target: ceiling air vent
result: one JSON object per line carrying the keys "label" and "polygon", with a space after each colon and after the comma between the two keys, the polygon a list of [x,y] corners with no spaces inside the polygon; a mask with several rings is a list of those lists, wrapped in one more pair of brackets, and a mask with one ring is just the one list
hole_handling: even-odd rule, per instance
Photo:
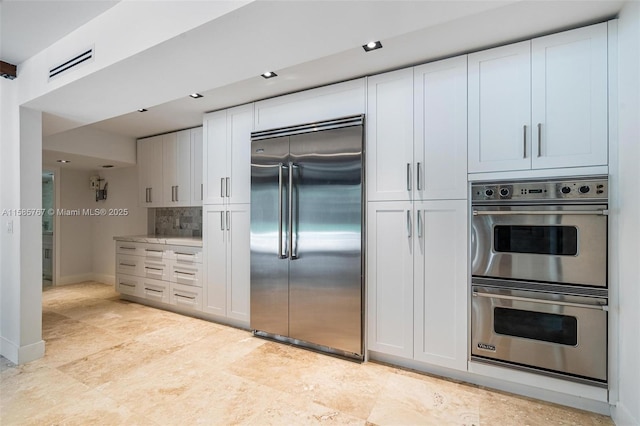
{"label": "ceiling air vent", "polygon": [[57,66],[54,67],[49,70],[49,80],[83,63],[93,59],[94,51],[93,47],[89,49]]}

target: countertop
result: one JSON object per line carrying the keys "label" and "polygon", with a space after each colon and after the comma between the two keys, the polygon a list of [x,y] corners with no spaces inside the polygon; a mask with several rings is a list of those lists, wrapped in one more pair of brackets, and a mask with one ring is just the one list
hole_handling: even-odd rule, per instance
{"label": "countertop", "polygon": [[175,236],[153,235],[134,235],[132,236],[117,236],[113,237],[114,240],[119,241],[131,242],[148,243],[171,245],[202,247],[202,237],[181,237]]}

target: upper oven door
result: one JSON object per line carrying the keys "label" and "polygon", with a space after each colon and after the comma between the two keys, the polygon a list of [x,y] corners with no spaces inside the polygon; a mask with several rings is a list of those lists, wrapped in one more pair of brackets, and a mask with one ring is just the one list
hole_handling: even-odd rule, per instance
{"label": "upper oven door", "polygon": [[472,275],[476,276],[514,280],[520,280],[607,287],[607,218],[605,205],[571,205],[561,206],[474,206],[472,225]]}

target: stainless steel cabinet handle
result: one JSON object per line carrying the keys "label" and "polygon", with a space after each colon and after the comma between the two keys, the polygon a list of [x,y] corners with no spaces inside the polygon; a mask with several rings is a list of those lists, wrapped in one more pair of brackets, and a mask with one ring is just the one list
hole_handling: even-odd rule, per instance
{"label": "stainless steel cabinet handle", "polygon": [[149,267],[145,267],[145,269],[150,270],[163,271],[163,269],[161,268]]}
{"label": "stainless steel cabinet handle", "polygon": [[541,155],[541,137],[542,125],[543,124],[539,123],[537,125],[537,133],[538,131],[537,139],[538,149],[537,156],[540,157]]}
{"label": "stainless steel cabinet handle", "polygon": [[201,189],[200,193],[202,194],[200,194],[201,198],[201,202],[203,199],[203,185],[201,182]]}
{"label": "stainless steel cabinet handle", "polygon": [[119,248],[121,249],[128,250],[135,250],[135,247],[120,246]]}
{"label": "stainless steel cabinet handle", "polygon": [[176,293],[174,293],[174,296],[188,299],[193,300],[197,299],[196,298],[195,296],[188,296]]}
{"label": "stainless steel cabinet handle", "polygon": [[175,201],[178,202],[179,200],[178,194],[178,190],[179,186],[177,184],[175,187]]}
{"label": "stainless steel cabinet handle", "polygon": [[417,228],[418,238],[422,238],[423,234],[423,231],[421,210],[417,210]]}
{"label": "stainless steel cabinet handle", "polygon": [[412,234],[411,213],[411,211],[409,210],[407,210],[407,237],[410,238],[411,238]]}
{"label": "stainless steel cabinet handle", "polygon": [[226,211],[226,230],[229,231],[230,229],[230,211]]}
{"label": "stainless steel cabinet handle", "polygon": [[285,252],[283,253],[283,196],[283,163],[279,163],[278,166],[278,258],[282,259],[287,257]]}
{"label": "stainless steel cabinet handle", "polygon": [[175,200],[175,186],[172,186],[171,189],[171,194],[172,200],[170,201],[174,202]]}
{"label": "stainless steel cabinet handle", "polygon": [[226,196],[229,197],[230,197],[231,193],[230,188],[230,177],[226,177]]}
{"label": "stainless steel cabinet handle", "polygon": [[197,255],[194,253],[179,252],[175,252],[176,255],[193,256]]}
{"label": "stainless steel cabinet handle", "polygon": [[224,194],[225,188],[225,182],[224,178],[221,178],[220,195],[223,199],[225,196],[225,192]]}
{"label": "stainless steel cabinet handle", "polygon": [[531,211],[527,210],[509,211],[492,211],[488,210],[484,211],[473,210],[473,216],[498,215],[601,215],[605,216],[609,214],[609,210],[606,209],[602,210],[585,210],[571,211],[567,210],[559,211]]}
{"label": "stainless steel cabinet handle", "polygon": [[224,211],[220,211],[220,228],[223,232],[225,230],[224,219]]}
{"label": "stainless steel cabinet handle", "polygon": [[407,163],[406,173],[407,177],[407,191],[411,191],[411,163]]}
{"label": "stainless steel cabinet handle", "polygon": [[421,181],[421,163],[419,162],[417,162],[417,169],[416,173],[417,179],[417,190],[420,191],[422,190]]}
{"label": "stainless steel cabinet handle", "polygon": [[526,146],[527,126],[525,125],[523,125],[523,158],[526,158],[527,150]]}
{"label": "stainless steel cabinet handle", "polygon": [[152,203],[152,189],[154,189],[150,187],[149,190],[149,203]]}
{"label": "stainless steel cabinet handle", "polygon": [[161,290],[154,289],[145,287],[146,292],[147,291],[150,291],[156,293],[160,293],[160,294],[164,292]]}
{"label": "stainless steel cabinet handle", "polygon": [[121,287],[122,286],[125,286],[133,288],[135,288],[135,284],[131,284],[124,282],[120,282]]}
{"label": "stainless steel cabinet handle", "polygon": [[152,249],[145,249],[146,252],[153,252],[162,253],[163,251],[164,250]]}
{"label": "stainless steel cabinet handle", "polygon": [[176,270],[175,272],[174,270],[174,274],[182,274],[191,276],[195,276],[196,274],[191,272],[187,272],[181,271]]}
{"label": "stainless steel cabinet handle", "polygon": [[119,263],[120,266],[134,267],[137,265],[133,264],[123,263]]}
{"label": "stainless steel cabinet handle", "polygon": [[531,298],[514,296],[504,295],[500,295],[492,293],[487,293],[474,291],[472,294],[475,297],[483,297],[487,298],[507,300],[546,304],[582,308],[601,310],[608,310],[608,305],[593,305],[578,303],[565,302],[554,300],[550,300]]}

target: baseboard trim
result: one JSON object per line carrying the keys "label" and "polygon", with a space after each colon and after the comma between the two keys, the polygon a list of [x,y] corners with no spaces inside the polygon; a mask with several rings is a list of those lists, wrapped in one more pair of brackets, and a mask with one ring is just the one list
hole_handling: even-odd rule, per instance
{"label": "baseboard trim", "polygon": [[104,274],[100,274],[96,273],[97,274],[93,274],[93,281],[99,282],[104,284],[115,285],[115,276],[111,275]]}
{"label": "baseboard trim", "polygon": [[625,426],[630,426],[634,425],[636,426],[640,425],[640,419],[633,418],[633,416],[626,406],[622,403],[618,402],[616,405],[612,405],[611,410],[611,416],[613,420],[616,425]]}
{"label": "baseboard trim", "polygon": [[43,357],[45,353],[45,343],[43,340],[27,345],[21,347],[3,337],[0,340],[0,355],[6,358],[14,364],[24,364],[38,359]]}
{"label": "baseboard trim", "polygon": [[91,273],[82,274],[63,276],[59,277],[56,281],[56,285],[66,285],[79,283],[89,281],[93,281],[95,274]]}

